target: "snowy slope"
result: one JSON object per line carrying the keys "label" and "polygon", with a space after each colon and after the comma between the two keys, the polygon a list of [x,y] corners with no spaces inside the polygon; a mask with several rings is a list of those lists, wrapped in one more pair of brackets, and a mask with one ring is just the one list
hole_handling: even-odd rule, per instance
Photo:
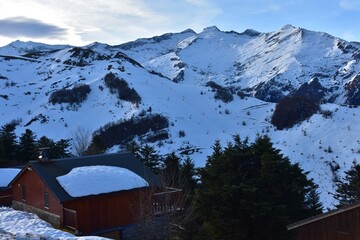
{"label": "snowy slope", "polygon": [[[360,57],[359,43],[351,43],[324,33],[311,31],[289,25],[286,25],[278,31],[267,33],[259,33],[253,30],[247,30],[243,33],[229,32],[223,32],[215,27],[206,28],[200,33],[184,39],[181,43],[182,47],[171,50],[168,46],[170,40],[176,43],[177,39],[172,39],[156,44],[157,48],[137,44],[139,40],[127,45],[123,50],[130,56],[138,60],[144,66],[151,68],[172,79],[175,74],[183,70],[185,76],[181,79],[186,82],[204,85],[208,81],[214,81],[221,85],[243,91],[262,100],[275,102],[283,96],[295,91],[303,84],[315,77],[319,78],[320,84],[327,89],[327,95],[325,99],[337,103],[347,103],[345,85],[353,80],[358,73],[360,68],[358,61]],[[146,57],[138,56],[146,50]],[[168,70],[169,66],[173,66],[172,70]],[[167,49],[165,53],[160,50]],[[182,69],[177,66],[179,62]]]}
{"label": "snowy slope", "polygon": [[0,55],[15,55],[13,56],[23,55],[28,53],[41,52],[48,52],[53,51],[67,47],[66,45],[51,45],[33,42],[29,41],[30,42],[25,42],[17,40],[13,42],[6,46],[0,48]]}
{"label": "snowy slope", "polygon": [[[321,188],[321,199],[326,207],[332,207],[334,201],[331,195],[334,191],[334,179],[338,178],[359,158],[360,140],[358,136],[357,117],[360,109],[343,106],[344,103],[358,104],[360,83],[359,43],[350,43],[324,33],[315,32],[287,25],[275,32],[261,33],[249,29],[243,33],[221,31],[215,27],[210,27],[197,34],[192,30],[145,39],[141,39],[117,46],[95,43],[83,47],[53,46],[29,42],[15,42],[0,49],[0,126],[13,121],[19,122],[16,132],[19,136],[28,128],[34,131],[38,137],[45,135],[55,140],[71,137],[80,125],[91,132],[95,132],[109,123],[116,123],[146,115],[160,114],[168,120],[169,125],[160,131],[165,137],[150,142],[162,155],[174,151],[178,153],[190,152],[197,166],[204,166],[207,157],[212,151],[211,147],[217,138],[225,145],[235,133],[255,139],[257,134],[268,134],[279,149],[294,162],[299,162]],[[322,108],[332,110],[332,118],[325,118],[319,113],[308,120],[288,130],[277,131],[269,122],[275,107],[275,101],[284,95],[293,94],[303,84],[316,79],[325,91]],[[104,79],[110,72],[122,79],[142,97],[139,103],[119,99],[116,93],[107,87]],[[85,83],[91,90],[79,104],[51,103],[50,98],[53,93],[63,89],[70,90]],[[217,83],[234,100],[225,102],[215,97],[216,89],[207,85],[209,81]],[[149,137],[160,133],[150,131],[135,138],[141,142],[146,142]],[[337,163],[341,169],[332,172]],[[117,151],[119,147],[115,146],[110,151]],[[331,146],[332,152],[325,152]]]}

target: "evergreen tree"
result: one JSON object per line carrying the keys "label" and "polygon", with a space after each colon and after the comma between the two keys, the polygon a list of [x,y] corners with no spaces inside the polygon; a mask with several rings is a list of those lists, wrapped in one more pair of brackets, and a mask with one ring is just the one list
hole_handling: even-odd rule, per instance
{"label": "evergreen tree", "polygon": [[55,142],[51,139],[47,138],[46,136],[42,136],[37,142],[37,145],[39,149],[42,148],[49,148],[48,153],[48,158],[51,159],[55,159],[59,158],[70,157],[71,155],[68,150],[68,149],[70,145],[69,140],[66,140],[62,139],[56,142]]}
{"label": "evergreen tree", "polygon": [[0,128],[0,141],[2,148],[3,159],[4,161],[8,161],[13,160],[16,155],[16,154],[18,147],[16,139],[15,129],[17,125],[17,123],[14,122],[6,124]]}
{"label": "evergreen tree", "polygon": [[337,206],[337,207],[341,207],[350,204],[360,201],[360,165],[358,164],[354,164],[351,168],[351,169],[345,172],[345,177],[341,180],[337,186],[337,190],[335,196],[335,197],[339,202]]}
{"label": "evergreen tree", "polygon": [[195,166],[193,161],[192,161],[189,157],[184,160],[183,164],[181,164],[180,173],[180,188],[185,189],[189,189],[191,193],[192,195],[195,188],[196,188],[197,182],[195,178],[197,173],[196,172]]}
{"label": "evergreen tree", "polygon": [[100,137],[101,136],[95,135],[92,140],[89,146],[85,152],[85,155],[90,155],[103,154],[106,150],[106,148],[103,143]]}
{"label": "evergreen tree", "polygon": [[5,150],[3,146],[2,140],[0,137],[0,167],[4,165],[6,163],[5,154]]}
{"label": "evergreen tree", "polygon": [[306,208],[308,212],[308,214],[312,216],[315,215],[320,214],[322,211],[323,207],[320,201],[320,198],[318,192],[314,188],[318,186],[314,186],[310,191],[306,197]]}
{"label": "evergreen tree", "polygon": [[17,153],[17,159],[23,163],[26,163],[27,161],[37,159],[39,155],[39,153],[36,142],[36,136],[30,129],[26,129],[25,131],[26,132],[21,135],[19,145],[19,149]]}
{"label": "evergreen tree", "polygon": [[166,156],[164,160],[164,167],[162,168],[162,172],[164,184],[165,186],[169,187],[180,188],[179,184],[180,164],[180,158],[174,153],[176,152],[172,152],[172,153]]}
{"label": "evergreen tree", "polygon": [[198,195],[198,202],[197,206],[200,222],[203,222],[198,237],[205,239],[234,239],[275,240],[289,239],[285,225],[321,212],[321,207],[314,196],[310,200],[309,195],[316,193],[315,186],[312,181],[307,179],[306,175],[297,164],[291,164],[288,158],[283,157],[277,149],[273,148],[271,141],[268,137],[258,137],[254,144],[249,145],[248,140],[241,141],[240,137],[236,135],[233,142],[228,143],[227,147],[222,150],[218,141],[214,146],[214,154],[208,158],[206,165],[201,171],[202,188]]}
{"label": "evergreen tree", "polygon": [[140,148],[140,146],[135,140],[131,140],[133,141],[128,142],[125,147],[127,151],[128,151],[133,154],[138,158],[139,158],[138,152]]}
{"label": "evergreen tree", "polygon": [[71,157],[71,154],[68,149],[69,148],[71,144],[70,143],[70,139],[60,139],[59,141],[55,142],[55,143],[54,147],[50,149],[50,153],[53,158],[62,158]]}
{"label": "evergreen tree", "polygon": [[139,159],[140,160],[155,173],[157,174],[160,172],[161,164],[161,159],[159,155],[154,149],[154,148],[147,144],[143,145],[138,151],[136,155]]}

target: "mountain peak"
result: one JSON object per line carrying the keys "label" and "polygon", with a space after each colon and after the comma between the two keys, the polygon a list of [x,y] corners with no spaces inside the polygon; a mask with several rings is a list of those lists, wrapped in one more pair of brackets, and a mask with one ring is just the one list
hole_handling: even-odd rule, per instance
{"label": "mountain peak", "polygon": [[0,48],[0,54],[9,55],[20,55],[25,54],[29,52],[40,52],[54,50],[62,49],[67,47],[70,45],[51,45],[43,43],[28,41],[26,41],[16,40],[5,46],[1,47]]}
{"label": "mountain peak", "polygon": [[190,33],[195,34],[197,33],[193,30],[189,28],[185,30],[180,33]]}
{"label": "mountain peak", "polygon": [[283,26],[280,30],[281,31],[291,30],[298,29],[298,28],[290,24],[287,24]]}
{"label": "mountain peak", "polygon": [[220,30],[215,26],[210,26],[205,28],[204,27],[203,32],[220,32]]}
{"label": "mountain peak", "polygon": [[241,34],[243,34],[253,37],[259,36],[261,33],[255,30],[251,29],[247,29]]}

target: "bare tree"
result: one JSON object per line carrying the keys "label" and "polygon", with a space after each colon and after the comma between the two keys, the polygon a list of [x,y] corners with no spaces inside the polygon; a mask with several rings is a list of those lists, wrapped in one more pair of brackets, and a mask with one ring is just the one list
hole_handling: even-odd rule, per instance
{"label": "bare tree", "polygon": [[89,147],[91,140],[91,134],[90,130],[86,129],[83,127],[78,126],[75,131],[72,132],[72,145],[74,154],[78,156],[84,156],[88,147]]}

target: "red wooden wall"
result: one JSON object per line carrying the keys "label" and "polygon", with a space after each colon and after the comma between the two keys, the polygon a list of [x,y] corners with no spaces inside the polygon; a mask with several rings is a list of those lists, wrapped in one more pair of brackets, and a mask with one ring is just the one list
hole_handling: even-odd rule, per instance
{"label": "red wooden wall", "polygon": [[[13,200],[29,205],[34,207],[57,215],[61,217],[63,212],[62,207],[58,200],[57,200],[53,194],[44,183],[31,167],[28,167],[14,182],[12,185],[12,190]],[[49,193],[49,208],[45,207],[44,202],[44,193],[45,191]],[[26,189],[26,200],[22,199],[22,186],[24,185]]]}
{"label": "red wooden wall", "polygon": [[316,221],[299,227],[296,229],[292,230],[297,237],[297,240],[360,240],[360,207],[357,208],[351,209]]}
{"label": "red wooden wall", "polygon": [[109,194],[86,197],[63,203],[64,208],[75,210],[77,214],[77,222],[78,230],[84,233],[90,233],[95,231],[113,228],[121,226],[125,226],[136,222],[150,214],[152,210],[152,201],[151,197],[152,195],[148,189],[134,189],[132,190]]}

